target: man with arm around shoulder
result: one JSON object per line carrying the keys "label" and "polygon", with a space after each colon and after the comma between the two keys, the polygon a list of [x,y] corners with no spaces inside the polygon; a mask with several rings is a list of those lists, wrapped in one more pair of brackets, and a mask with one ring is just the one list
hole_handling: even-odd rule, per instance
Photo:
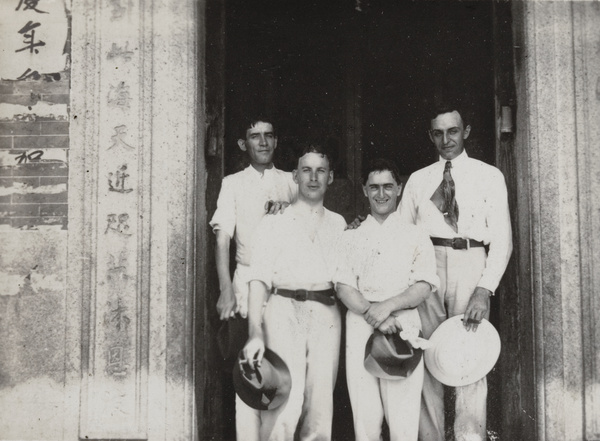
{"label": "man with arm around shoulder", "polygon": [[[224,178],[217,202],[217,208],[210,223],[216,235],[216,261],[220,290],[220,295],[216,306],[221,320],[227,321],[231,319],[247,321],[249,268],[251,251],[251,243],[257,226],[265,214],[282,210],[296,198],[297,188],[291,173],[278,170],[273,164],[273,157],[277,144],[277,136],[271,119],[260,116],[246,120],[237,142],[240,149],[247,153],[250,164],[243,170]],[[260,422],[259,412],[246,405],[240,398],[236,396],[236,431],[238,440],[259,441],[258,431]],[[232,279],[229,268],[231,239],[236,240],[236,268]],[[245,329],[248,324],[230,328],[230,333],[235,329]]]}

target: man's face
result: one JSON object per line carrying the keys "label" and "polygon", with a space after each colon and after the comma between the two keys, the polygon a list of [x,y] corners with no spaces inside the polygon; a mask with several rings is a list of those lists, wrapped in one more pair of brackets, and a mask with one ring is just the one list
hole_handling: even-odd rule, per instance
{"label": "man's face", "polygon": [[440,156],[446,160],[452,160],[462,153],[464,149],[464,140],[468,138],[471,129],[468,125],[464,129],[462,119],[460,115],[457,111],[447,113],[439,114],[435,119],[431,120],[431,129],[429,133],[430,139],[435,145]]}
{"label": "man's face", "polygon": [[294,180],[299,186],[299,193],[304,199],[314,201],[323,200],[327,188],[333,181],[333,171],[330,170],[328,158],[318,153],[308,153],[298,159],[298,167],[293,173]]}
{"label": "man's face", "polygon": [[363,191],[369,202],[371,210],[371,214],[375,217],[383,218],[384,219],[396,210],[397,200],[400,194],[402,186],[395,181],[391,172],[387,170],[381,171],[374,171],[370,173],[367,182],[363,187]]}
{"label": "man's face", "polygon": [[246,151],[249,155],[251,164],[256,165],[270,165],[273,159],[273,155],[277,144],[277,137],[275,136],[272,124],[265,122],[259,121],[251,128],[246,131],[246,140],[239,139],[238,144],[241,150]]}

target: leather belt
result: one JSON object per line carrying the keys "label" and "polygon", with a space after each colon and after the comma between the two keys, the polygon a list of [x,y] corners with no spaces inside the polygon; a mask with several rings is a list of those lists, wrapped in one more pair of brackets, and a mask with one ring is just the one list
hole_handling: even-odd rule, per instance
{"label": "leather belt", "polygon": [[434,237],[430,237],[433,245],[449,247],[459,250],[467,250],[474,247],[485,247],[484,243],[476,240],[456,237],[458,238],[449,239]]}
{"label": "leather belt", "polygon": [[333,288],[331,288],[324,290],[313,291],[301,289],[296,290],[292,290],[277,288],[273,288],[273,294],[280,295],[284,297],[293,299],[301,302],[309,300],[316,301],[329,306],[332,306],[336,304],[335,296],[335,292]]}

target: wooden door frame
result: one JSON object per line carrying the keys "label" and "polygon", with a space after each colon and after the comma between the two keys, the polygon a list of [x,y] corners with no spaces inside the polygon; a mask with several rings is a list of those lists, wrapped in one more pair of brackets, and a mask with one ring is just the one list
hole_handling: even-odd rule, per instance
{"label": "wooden door frame", "polygon": [[[533,308],[531,297],[531,278],[530,222],[523,196],[518,197],[518,189],[524,184],[517,182],[518,176],[524,174],[516,163],[513,134],[498,132],[496,143],[496,164],[506,177],[513,216],[514,252],[494,302],[499,311],[499,324],[504,352],[499,364],[503,387],[501,391],[502,416],[501,427],[503,439],[536,439],[536,425],[531,416],[536,414],[535,391]],[[218,281],[216,276],[214,256],[214,236],[207,225],[198,225],[198,261],[205,262],[198,274],[198,313],[196,325],[196,384],[198,412],[198,430],[201,437],[219,439],[226,425],[223,414],[222,377],[216,362],[218,356],[214,338],[218,324],[214,317],[214,309],[218,296]],[[225,0],[207,1],[204,20],[206,40],[206,51],[203,55],[206,83],[206,121],[197,121],[206,126],[206,139],[203,146],[206,162],[205,208],[208,220],[212,214],[224,172],[225,30]],[[494,35],[496,107],[497,122],[501,123],[502,107],[508,107],[517,116],[514,76],[514,58],[512,16],[514,10],[510,3],[495,3],[493,11]],[[356,72],[347,76],[348,91],[346,96],[348,155],[349,176],[354,182],[355,198],[360,192],[360,170],[362,166],[361,139],[360,82]],[[355,204],[357,211],[361,205],[357,199]]]}
{"label": "wooden door frame", "polygon": [[493,22],[496,134],[496,166],[503,172],[507,184],[513,234],[513,253],[492,305],[497,308],[499,328],[502,342],[502,353],[498,364],[502,385],[500,402],[502,411],[501,430],[501,439],[536,439],[535,362],[533,304],[531,293],[531,274],[530,217],[528,207],[528,196],[522,191],[528,180],[519,180],[520,176],[529,174],[527,165],[518,163],[515,152],[516,131],[519,124],[525,125],[526,121],[516,119],[518,102],[515,81],[515,41],[518,37],[513,34],[513,21],[515,10],[509,2],[493,2]]}

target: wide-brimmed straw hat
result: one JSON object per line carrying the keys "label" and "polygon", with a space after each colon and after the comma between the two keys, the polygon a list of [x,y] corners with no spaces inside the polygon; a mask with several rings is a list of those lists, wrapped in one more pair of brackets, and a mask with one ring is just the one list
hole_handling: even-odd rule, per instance
{"label": "wide-brimmed straw hat", "polygon": [[466,330],[462,322],[463,314],[445,320],[434,332],[428,341],[433,345],[424,352],[425,364],[430,373],[440,382],[449,386],[463,386],[471,384],[483,378],[491,371],[499,357],[501,345],[499,334],[492,324],[487,320],[483,319],[475,332]]}
{"label": "wide-brimmed straw hat", "polygon": [[258,410],[271,410],[277,408],[286,401],[289,395],[291,387],[291,378],[289,370],[284,361],[275,353],[267,348],[265,352],[260,366],[250,366],[247,362],[243,361],[243,355],[241,350],[238,357],[238,361],[235,365],[233,371],[233,381],[235,390],[239,397],[249,406]]}
{"label": "wide-brimmed straw hat", "polygon": [[377,330],[375,330],[367,342],[365,349],[364,365],[366,370],[371,374],[378,378],[390,380],[399,380],[407,378],[414,370],[420,361],[422,356],[423,350],[414,348],[406,341],[400,337],[399,333],[388,334],[384,334]]}

